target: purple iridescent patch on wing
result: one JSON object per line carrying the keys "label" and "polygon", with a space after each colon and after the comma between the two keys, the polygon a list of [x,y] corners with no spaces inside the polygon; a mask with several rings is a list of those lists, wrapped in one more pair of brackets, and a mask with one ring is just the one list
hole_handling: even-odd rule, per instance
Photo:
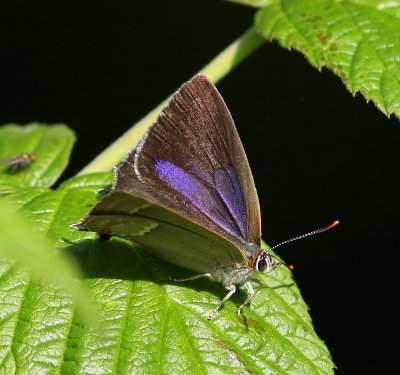
{"label": "purple iridescent patch on wing", "polygon": [[215,176],[215,181],[217,190],[221,198],[222,198],[234,219],[241,232],[243,238],[246,238],[247,226],[247,211],[244,198],[244,195],[236,173],[232,167],[227,169],[221,169],[216,171]]}
{"label": "purple iridescent patch on wing", "polygon": [[155,169],[159,175],[168,185],[182,194],[195,206],[219,226],[223,228],[230,233],[243,238],[245,237],[247,222],[247,217],[243,195],[239,182],[235,173],[222,170],[215,175],[215,180],[216,186],[212,187],[190,174],[170,162],[162,160],[158,160],[155,165]]}

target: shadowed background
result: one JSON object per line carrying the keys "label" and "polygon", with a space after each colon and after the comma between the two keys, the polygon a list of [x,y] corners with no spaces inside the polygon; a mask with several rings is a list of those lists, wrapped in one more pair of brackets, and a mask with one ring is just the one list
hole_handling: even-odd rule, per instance
{"label": "shadowed background", "polygon": [[[320,72],[314,68],[298,53],[282,49],[275,43],[267,43],[217,85],[232,113],[251,165],[261,203],[264,238],[270,245],[327,224],[334,219],[341,219],[341,225],[328,233],[288,245],[278,251],[287,262],[295,265],[294,275],[310,308],[317,333],[326,342],[340,373],[373,373],[390,365],[390,344],[385,345],[385,335],[392,331],[397,317],[388,297],[394,296],[396,264],[392,259],[400,247],[397,232],[399,199],[398,156],[400,148],[400,125],[397,119],[388,119],[360,96],[352,97],[339,79],[325,69]],[[0,38],[2,56],[0,60],[0,123],[39,121],[49,123],[66,123],[77,132],[78,140],[64,178],[71,177],[121,134],[202,67],[250,26],[254,13],[252,9],[218,1],[176,1],[141,4],[126,0],[111,6],[108,2],[73,2],[65,6],[48,1],[33,6],[23,2],[3,2],[0,6]]]}

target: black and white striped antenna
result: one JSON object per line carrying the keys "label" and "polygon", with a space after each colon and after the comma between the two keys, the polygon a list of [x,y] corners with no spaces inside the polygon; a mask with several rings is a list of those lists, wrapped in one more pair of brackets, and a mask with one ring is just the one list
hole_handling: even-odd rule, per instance
{"label": "black and white striped antenna", "polygon": [[290,239],[283,241],[272,247],[268,250],[273,250],[281,246],[294,241],[308,237],[317,234],[324,232],[333,228],[334,227],[339,224],[339,220],[336,220],[327,226],[317,229],[305,234],[300,235]]}

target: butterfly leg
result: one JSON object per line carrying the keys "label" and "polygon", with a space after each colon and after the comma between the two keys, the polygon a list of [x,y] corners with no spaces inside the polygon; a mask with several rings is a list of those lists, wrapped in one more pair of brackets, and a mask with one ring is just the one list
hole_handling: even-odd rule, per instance
{"label": "butterfly leg", "polygon": [[209,273],[205,273],[207,274],[201,274],[195,275],[191,277],[187,278],[174,278],[170,277],[169,280],[171,281],[180,282],[196,280],[196,279],[204,277],[211,278],[212,278],[212,275]]}
{"label": "butterfly leg", "polygon": [[236,292],[236,286],[232,284],[227,288],[228,292],[220,302],[216,308],[209,313],[207,315],[207,319],[210,320],[216,315],[218,311],[226,301],[230,299],[232,295]]}
{"label": "butterfly leg", "polygon": [[257,279],[253,279],[253,281],[255,281],[260,284],[260,286],[255,292],[250,282],[248,280],[245,284],[245,286],[248,292],[248,296],[246,300],[243,304],[241,304],[237,310],[237,314],[240,315],[242,312],[243,306],[248,305],[246,304],[251,305],[252,302],[259,291],[260,290],[263,283],[261,280]]}

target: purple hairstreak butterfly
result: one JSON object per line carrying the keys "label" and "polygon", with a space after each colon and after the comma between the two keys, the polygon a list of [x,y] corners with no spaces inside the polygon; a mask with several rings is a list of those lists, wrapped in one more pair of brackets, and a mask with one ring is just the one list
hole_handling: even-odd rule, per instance
{"label": "purple hairstreak butterfly", "polygon": [[[209,316],[210,318],[235,292],[237,287],[244,284],[249,291],[248,304],[255,294],[250,281],[259,273],[268,273],[283,262],[268,251],[261,248],[261,225],[259,201],[247,158],[229,110],[216,88],[204,75],[197,75],[178,90],[157,120],[116,170],[116,176],[111,191],[94,206],[87,216],[73,226],[81,230],[95,231],[104,236],[116,236],[136,242],[155,255],[168,262],[198,273],[187,281],[204,276],[221,283],[229,291]],[[274,247],[327,230],[338,224],[335,222],[328,226],[283,242]]]}

